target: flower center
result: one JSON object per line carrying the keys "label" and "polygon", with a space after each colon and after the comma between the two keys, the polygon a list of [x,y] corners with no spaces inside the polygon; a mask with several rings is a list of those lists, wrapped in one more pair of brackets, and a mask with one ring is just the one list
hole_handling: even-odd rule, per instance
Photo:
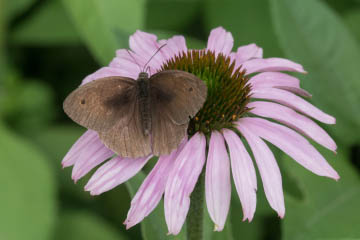
{"label": "flower center", "polygon": [[216,57],[214,52],[207,50],[189,50],[174,57],[162,65],[161,70],[182,70],[193,74],[206,82],[208,90],[207,98],[203,106],[196,115],[190,121],[188,129],[188,133],[190,136],[199,131],[207,135],[212,131],[224,128],[233,128],[233,123],[249,110],[246,106],[250,100],[250,86],[247,82],[249,78],[245,76],[245,71],[239,68],[235,69],[235,61],[231,61],[230,57],[220,54]]}

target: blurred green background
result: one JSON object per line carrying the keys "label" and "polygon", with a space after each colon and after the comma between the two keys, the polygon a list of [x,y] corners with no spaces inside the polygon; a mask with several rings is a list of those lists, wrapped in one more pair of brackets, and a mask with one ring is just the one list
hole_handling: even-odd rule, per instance
{"label": "blurred green background", "polygon": [[88,177],[74,184],[71,179],[71,168],[62,169],[60,162],[67,151],[84,130],[68,119],[63,112],[62,103],[67,94],[78,86],[85,76],[108,64],[118,48],[128,48],[128,37],[138,29],[154,33],[163,39],[176,34],[185,35],[189,48],[204,48],[211,28],[222,26],[232,33],[235,40],[234,51],[239,45],[255,43],[264,48],[264,57],[285,57],[301,63],[309,73],[305,76],[300,76],[302,87],[313,94],[312,102],[321,109],[337,118],[336,126],[322,126],[334,137],[339,147],[337,156],[323,149],[318,148],[339,173],[342,178],[337,182],[311,174],[274,148],[282,171],[287,213],[281,221],[265,200],[262,186],[258,187],[257,208],[253,223],[242,222],[242,212],[238,197],[233,191],[230,211],[225,230],[220,233],[212,232],[213,227],[208,217],[205,222],[205,239],[245,239],[249,240],[278,239],[360,239],[360,49],[360,0],[354,0],[192,0],[0,0],[0,196],[0,240],[95,239],[109,240],[138,239],[184,239],[183,233],[176,237],[168,237],[163,212],[163,203],[141,224],[127,231],[122,223],[125,219],[131,198],[147,172],[148,167],[129,182],[97,197],[92,197],[82,189]]}

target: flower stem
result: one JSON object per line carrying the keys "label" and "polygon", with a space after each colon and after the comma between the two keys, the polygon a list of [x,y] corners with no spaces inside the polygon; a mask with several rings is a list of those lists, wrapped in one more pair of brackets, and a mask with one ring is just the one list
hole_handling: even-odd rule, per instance
{"label": "flower stem", "polygon": [[199,177],[199,178],[194,190],[191,195],[190,200],[191,198],[189,212],[187,218],[187,239],[190,240],[202,240],[203,238],[203,228],[204,194],[204,186],[205,178],[204,180],[205,173],[204,169]]}

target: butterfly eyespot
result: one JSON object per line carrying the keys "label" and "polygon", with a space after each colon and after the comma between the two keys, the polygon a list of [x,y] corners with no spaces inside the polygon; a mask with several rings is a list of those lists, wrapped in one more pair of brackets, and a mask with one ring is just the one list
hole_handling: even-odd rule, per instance
{"label": "butterfly eyespot", "polygon": [[85,99],[82,99],[80,102],[80,104],[84,105],[85,103]]}

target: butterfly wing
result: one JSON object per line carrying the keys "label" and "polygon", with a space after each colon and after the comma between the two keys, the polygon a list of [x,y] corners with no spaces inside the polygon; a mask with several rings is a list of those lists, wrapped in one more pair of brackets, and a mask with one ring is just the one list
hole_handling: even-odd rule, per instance
{"label": "butterfly wing", "polygon": [[151,147],[150,136],[145,136],[142,130],[139,99],[136,96],[135,99],[129,106],[131,110],[131,115],[128,120],[126,119],[121,119],[110,129],[106,132],[99,133],[99,137],[105,145],[119,155],[123,157],[127,157],[134,158],[146,156],[152,152]]}
{"label": "butterfly wing", "polygon": [[149,78],[150,86],[150,90],[152,94],[152,101],[160,104],[161,112],[169,117],[172,121],[174,123],[178,125],[182,125],[189,122],[189,117],[193,117],[198,112],[205,102],[207,95],[207,88],[205,83],[200,79],[194,75],[187,72],[175,70],[167,70],[155,74]]}
{"label": "butterfly wing", "polygon": [[205,102],[207,94],[207,88],[204,82],[192,74],[186,72],[174,70],[169,70],[167,71],[163,71],[153,75],[150,79],[150,86],[152,106],[152,150],[155,156],[156,155],[170,154],[172,150],[178,147],[182,140],[186,135],[189,120],[198,112]]}
{"label": "butterfly wing", "polygon": [[172,150],[176,149],[186,135],[186,132],[188,125],[187,123],[180,125],[174,123],[162,110],[162,102],[158,102],[152,105],[151,113],[152,119],[152,150],[153,154],[157,156],[171,154]]}
{"label": "butterfly wing", "polygon": [[129,108],[131,102],[133,102],[135,98],[136,88],[135,89],[136,84],[135,80],[123,77],[108,77],[95,80],[91,82],[81,86],[72,92],[64,101],[63,106],[65,113],[75,122],[87,128],[100,132],[106,131],[110,129],[119,121],[127,121],[126,118],[132,114],[133,109]]}

